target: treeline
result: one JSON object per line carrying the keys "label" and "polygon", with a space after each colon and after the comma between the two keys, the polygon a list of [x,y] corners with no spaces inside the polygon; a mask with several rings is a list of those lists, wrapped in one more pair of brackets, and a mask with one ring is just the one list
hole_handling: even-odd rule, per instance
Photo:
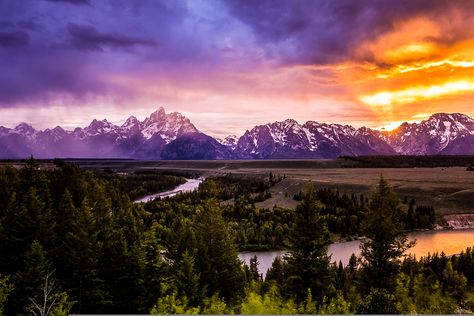
{"label": "treeline", "polygon": [[107,172],[97,172],[96,175],[107,182],[118,190],[121,194],[128,195],[132,201],[133,200],[148,195],[169,190],[177,186],[186,182],[185,178],[181,176],[151,172],[144,172],[122,173],[118,174],[110,171]]}
{"label": "treeline", "polygon": [[237,244],[240,250],[269,250],[282,249],[286,248],[287,242],[287,237],[291,227],[294,223],[294,211],[290,209],[278,207],[274,207],[271,209],[262,209],[256,208],[254,204],[247,204],[240,199],[237,199],[232,206],[223,207],[223,215],[229,224],[233,232]]}
{"label": "treeline", "polygon": [[341,167],[352,168],[412,168],[416,167],[420,168],[439,167],[466,167],[474,164],[474,156],[470,155],[417,155],[415,156],[407,155],[385,156],[343,156],[339,158],[343,160]]}
{"label": "treeline", "polygon": [[[341,235],[343,237],[357,237],[362,235],[361,224],[366,216],[369,199],[362,194],[358,195],[353,194],[349,195],[340,193],[339,191],[326,188],[322,188],[315,191],[315,198],[322,203],[322,214],[327,215],[328,225],[330,232]],[[430,206],[416,205],[415,199],[408,200],[406,196],[402,204],[407,206],[407,211],[402,217],[403,226],[406,230],[427,229],[431,229],[435,225],[436,219],[434,208]],[[305,193],[301,191],[293,196],[296,201],[301,201]]]}
{"label": "treeline", "polygon": [[[455,259],[440,255],[417,261],[412,258],[400,261],[404,251],[411,247],[402,224],[407,212],[383,179],[370,199],[364,199],[366,213],[360,224],[361,233],[368,238],[362,244],[362,258],[353,257],[347,267],[332,264],[326,249],[331,242],[328,219],[313,187],[308,186],[295,210],[259,210],[246,200],[239,204],[239,200],[266,191],[271,183],[270,178],[246,178],[230,180],[225,177],[207,180],[196,191],[143,204],[132,203],[116,182],[69,164],[61,164],[53,170],[42,170],[35,160],[29,160],[23,169],[0,168],[0,311],[6,315],[65,315],[69,313],[214,313],[333,313],[450,312],[473,309],[473,254],[470,249]],[[247,267],[238,260],[236,240],[245,237],[249,241],[247,228],[244,236],[239,237],[239,228],[246,222],[261,226],[271,222],[276,226],[263,228],[261,236],[276,240],[274,227],[282,226],[281,242],[289,250],[289,256],[275,260],[264,281],[258,270],[258,259]],[[233,206],[223,203],[230,196],[236,199]]]}

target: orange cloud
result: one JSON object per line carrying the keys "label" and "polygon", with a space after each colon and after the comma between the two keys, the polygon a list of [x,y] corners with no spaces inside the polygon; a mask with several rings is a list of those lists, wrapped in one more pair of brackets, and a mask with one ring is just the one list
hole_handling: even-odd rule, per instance
{"label": "orange cloud", "polygon": [[375,63],[380,64],[389,64],[389,65],[426,59],[435,55],[438,49],[436,42],[442,34],[437,24],[433,21],[423,17],[419,17],[406,21],[395,22],[393,30],[382,34],[375,40],[364,42],[356,49],[356,56],[373,59]]}
{"label": "orange cloud", "polygon": [[447,82],[441,85],[437,85],[414,87],[396,91],[384,91],[373,94],[359,97],[361,101],[371,106],[390,106],[396,104],[412,103],[428,99],[438,98],[446,95],[470,92],[474,92],[474,81],[465,79],[465,80]]}

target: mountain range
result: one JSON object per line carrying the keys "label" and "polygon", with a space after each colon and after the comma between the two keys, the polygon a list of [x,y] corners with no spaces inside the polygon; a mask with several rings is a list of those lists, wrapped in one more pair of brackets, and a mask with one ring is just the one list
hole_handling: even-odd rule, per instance
{"label": "mountain range", "polygon": [[319,123],[312,121],[301,124],[292,119],[255,126],[239,137],[232,135],[222,139],[216,139],[199,131],[188,118],[177,112],[168,113],[161,107],[143,121],[131,115],[121,127],[106,120],[94,120],[86,127],[68,131],[58,126],[51,129],[37,130],[27,123],[22,123],[14,128],[0,127],[0,159],[14,159],[23,158],[33,155],[38,158],[124,158],[147,159],[263,159],[296,158],[335,158],[341,156],[384,155],[474,155],[474,120],[466,115],[458,113],[438,113],[419,123],[403,123],[393,131],[381,131],[364,127],[358,128],[347,125]]}

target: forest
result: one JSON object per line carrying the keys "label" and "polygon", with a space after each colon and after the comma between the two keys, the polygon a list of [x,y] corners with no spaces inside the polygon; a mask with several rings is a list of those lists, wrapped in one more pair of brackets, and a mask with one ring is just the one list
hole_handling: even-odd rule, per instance
{"label": "forest", "polygon": [[[304,191],[294,196],[299,205],[294,209],[279,208],[259,209],[254,204],[268,197],[270,187],[281,180],[281,176],[270,174],[265,177],[227,175],[206,179],[196,191],[144,203],[133,203],[134,199],[153,190],[163,191],[185,181],[180,175],[151,173],[126,174],[104,173],[84,170],[73,164],[56,161],[55,169],[43,170],[37,161],[30,158],[22,168],[0,167],[0,315],[66,315],[70,313],[93,314],[266,314],[437,313],[474,312],[474,250],[470,247],[458,255],[448,257],[442,253],[418,258],[403,255],[414,244],[407,239],[407,231],[422,228],[431,228],[434,223],[434,210],[431,206],[416,205],[416,201],[398,197],[382,177],[370,196],[350,196],[328,189],[315,189],[310,182]],[[331,261],[326,250],[336,234],[346,238],[363,236],[361,257],[352,256],[347,266]],[[256,256],[247,266],[238,259],[238,251],[245,249],[286,249],[289,255],[275,259],[265,278],[259,273]]]}

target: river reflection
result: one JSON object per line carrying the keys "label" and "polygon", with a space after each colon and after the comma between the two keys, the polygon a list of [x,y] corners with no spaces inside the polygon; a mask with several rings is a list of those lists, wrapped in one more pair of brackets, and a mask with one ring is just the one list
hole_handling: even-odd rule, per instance
{"label": "river reflection", "polygon": [[[410,240],[417,240],[416,245],[410,249],[409,253],[413,254],[418,258],[437,252],[441,253],[442,251],[447,255],[457,254],[469,247],[474,247],[474,228],[467,230],[454,230],[430,231],[413,233],[408,236]],[[351,241],[349,242],[333,243],[328,247],[328,252],[331,256],[331,261],[337,262],[341,261],[343,265],[347,265],[352,254],[360,255],[359,241]],[[266,272],[271,265],[275,257],[284,255],[286,251],[264,251],[260,252],[245,252],[239,253],[239,258],[248,264],[253,255],[257,255],[259,262],[259,270],[265,277]]]}

